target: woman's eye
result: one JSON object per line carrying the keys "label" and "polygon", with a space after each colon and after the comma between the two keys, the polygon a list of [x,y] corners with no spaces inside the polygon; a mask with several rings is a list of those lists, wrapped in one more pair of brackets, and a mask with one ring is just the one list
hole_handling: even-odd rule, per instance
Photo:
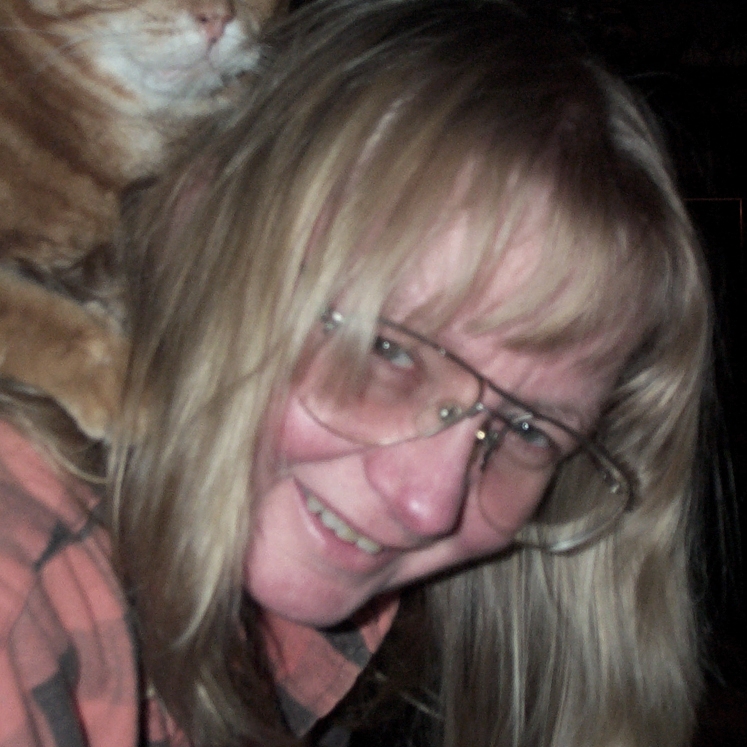
{"label": "woman's eye", "polygon": [[402,369],[409,369],[415,366],[415,362],[408,350],[392,340],[379,336],[374,339],[373,352],[378,356],[384,359],[392,365]]}
{"label": "woman's eye", "polygon": [[523,414],[512,416],[495,414],[496,418],[492,426],[486,431],[487,436],[481,440],[483,447],[482,470],[486,469],[489,463],[497,467],[501,464],[507,462],[520,469],[541,470],[552,468],[559,462],[561,455],[558,445],[544,430],[534,425],[531,421],[532,416]]}
{"label": "woman's eye", "polygon": [[553,450],[555,445],[553,441],[541,430],[533,425],[529,419],[515,419],[510,426],[513,433],[518,436],[529,446],[539,449],[544,449]]}

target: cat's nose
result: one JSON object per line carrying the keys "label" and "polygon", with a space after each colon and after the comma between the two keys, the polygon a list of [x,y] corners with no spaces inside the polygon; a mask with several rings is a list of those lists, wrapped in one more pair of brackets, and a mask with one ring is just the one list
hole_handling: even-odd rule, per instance
{"label": "cat's nose", "polygon": [[234,11],[232,3],[227,0],[201,0],[194,11],[194,15],[199,25],[202,32],[211,46],[217,42],[223,34],[227,25],[234,17]]}

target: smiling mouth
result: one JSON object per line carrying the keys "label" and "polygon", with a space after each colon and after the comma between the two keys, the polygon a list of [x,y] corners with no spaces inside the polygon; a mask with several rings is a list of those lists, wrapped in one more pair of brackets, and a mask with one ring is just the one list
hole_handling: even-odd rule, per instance
{"label": "smiling mouth", "polygon": [[349,526],[338,516],[328,509],[312,494],[305,491],[306,495],[306,506],[309,512],[319,517],[322,524],[329,529],[342,541],[354,545],[367,554],[376,555],[382,550],[382,546],[357,532]]}

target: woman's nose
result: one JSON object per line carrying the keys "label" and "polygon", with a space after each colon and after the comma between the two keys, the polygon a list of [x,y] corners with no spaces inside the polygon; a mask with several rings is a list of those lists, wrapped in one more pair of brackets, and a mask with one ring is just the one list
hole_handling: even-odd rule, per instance
{"label": "woman's nose", "polygon": [[394,518],[413,536],[427,538],[447,535],[457,529],[469,488],[467,477],[468,466],[475,444],[475,423],[466,420],[428,438],[420,438],[389,446],[370,449],[363,457],[367,480],[382,498]]}

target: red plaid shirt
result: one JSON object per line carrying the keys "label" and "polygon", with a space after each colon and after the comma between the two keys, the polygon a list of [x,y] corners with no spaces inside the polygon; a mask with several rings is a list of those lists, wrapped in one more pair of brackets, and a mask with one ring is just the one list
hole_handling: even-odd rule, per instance
{"label": "red plaid shirt", "polygon": [[[156,699],[146,699],[138,675],[137,652],[128,622],[128,605],[111,565],[109,537],[94,515],[98,498],[84,485],[60,474],[31,444],[8,425],[0,422],[0,747],[187,747],[187,740]],[[323,633],[275,619],[268,619],[268,648],[277,678],[281,704],[292,731],[302,735],[345,694],[385,634],[396,611],[396,599],[375,606],[354,625]]]}

